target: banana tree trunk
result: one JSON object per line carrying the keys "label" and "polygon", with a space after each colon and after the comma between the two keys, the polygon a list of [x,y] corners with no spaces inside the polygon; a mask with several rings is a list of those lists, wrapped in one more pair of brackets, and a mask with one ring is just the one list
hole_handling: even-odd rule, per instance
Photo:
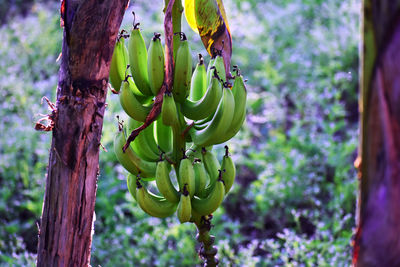
{"label": "banana tree trunk", "polygon": [[361,122],[361,136],[359,156],[356,162],[359,169],[360,189],[359,193],[357,227],[354,244],[353,262],[356,267],[375,266],[400,266],[400,127],[400,0],[363,0],[363,24],[362,28],[363,36],[361,74],[361,95],[360,100]]}
{"label": "banana tree trunk", "polygon": [[97,177],[99,173],[99,149],[108,84],[109,68],[116,38],[128,0],[106,0],[102,1],[90,0],[64,0],[61,5],[61,20],[64,27],[64,33],[61,64],[60,68],[56,107],[51,116],[53,122],[52,143],[50,153],[42,215],[40,224],[38,250],[37,266],[88,266],[90,262],[93,218],[97,185]]}

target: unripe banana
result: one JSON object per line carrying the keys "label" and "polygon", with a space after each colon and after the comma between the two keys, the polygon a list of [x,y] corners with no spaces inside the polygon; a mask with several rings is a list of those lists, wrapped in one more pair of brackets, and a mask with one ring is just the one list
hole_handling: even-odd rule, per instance
{"label": "unripe banana", "polygon": [[178,218],[181,223],[189,222],[191,217],[191,213],[192,209],[191,204],[191,198],[189,193],[186,188],[186,186],[184,186],[183,191],[181,194],[180,199],[177,210],[177,214]]}
{"label": "unripe banana", "polygon": [[199,196],[203,196],[203,194],[205,190],[208,179],[209,181],[208,175],[206,171],[204,166],[201,161],[195,161],[193,166],[195,174],[195,195]]}
{"label": "unripe banana", "polygon": [[[160,152],[157,146],[156,142],[154,138],[154,124],[150,124],[150,125],[140,132],[133,142],[130,144],[133,150],[143,159],[149,161],[155,162],[159,160],[160,156]],[[129,133],[143,124],[142,122],[139,122],[129,117],[128,121],[128,125],[127,129]]]}
{"label": "unripe banana", "polygon": [[229,155],[228,146],[225,146],[225,150],[226,150],[225,154],[222,160],[221,168],[222,172],[222,180],[224,181],[225,189],[225,194],[227,194],[230,190],[234,182],[236,174],[236,168],[234,163],[232,159]]}
{"label": "unripe banana", "polygon": [[155,179],[156,163],[143,160],[134,152],[131,146],[128,147],[124,153],[123,148],[126,142],[126,136],[122,128],[116,135],[114,141],[114,151],[118,160],[125,169],[131,173],[136,176],[140,174],[141,179],[147,181],[151,181]]}
{"label": "unripe banana", "polygon": [[205,168],[209,177],[209,182],[205,189],[199,194],[200,197],[204,197],[208,195],[213,189],[216,183],[219,173],[221,166],[218,160],[215,155],[211,152],[211,150],[202,149],[202,160]]}
{"label": "unripe banana", "polygon": [[159,116],[155,123],[156,123],[155,128],[156,126],[156,136],[158,145],[162,151],[162,152],[167,153],[171,152],[173,143],[172,138],[172,128],[169,126],[163,124],[162,121],[162,116]]}
{"label": "unripe banana", "polygon": [[222,79],[223,82],[226,82],[226,72],[225,68],[224,61],[223,57],[219,54],[218,54],[215,59],[214,66],[216,68],[218,76]]}
{"label": "unripe banana", "polygon": [[130,88],[130,83],[134,82],[131,80],[130,82],[128,79],[123,82],[122,89],[119,95],[120,97],[120,102],[122,107],[127,114],[132,118],[138,121],[145,122],[146,118],[152,107],[150,104],[150,106],[144,105],[137,99],[135,95]]}
{"label": "unripe banana", "polygon": [[234,83],[232,88],[232,92],[235,100],[235,108],[233,118],[231,124],[227,129],[225,134],[222,134],[216,144],[222,143],[229,140],[237,134],[241,127],[246,117],[246,104],[247,92],[245,84],[238,68],[235,66],[236,72],[237,70],[237,75],[235,76]]}
{"label": "unripe banana", "polygon": [[192,163],[190,159],[189,158],[185,158],[181,160],[179,168],[178,180],[181,193],[183,192],[183,189],[186,185],[186,188],[190,195],[190,197],[193,197],[195,192],[195,175]]}
{"label": "unripe banana", "polygon": [[125,80],[126,73],[128,61],[128,54],[127,50],[125,46],[125,39],[128,35],[124,35],[125,30],[122,30],[118,37],[117,41],[115,45],[113,54],[110,66],[110,70],[109,79],[112,86],[116,92],[120,91],[122,81]]}
{"label": "unripe banana", "polygon": [[176,105],[172,94],[170,93],[165,93],[163,97],[163,100],[161,112],[162,122],[164,125],[171,126],[177,125],[179,124],[179,120]]}
{"label": "unripe banana", "polygon": [[210,177],[210,184],[215,182],[217,180],[219,173],[220,168],[221,170],[221,166],[218,160],[214,154],[209,150],[203,149],[202,152],[202,161],[207,172]]}
{"label": "unripe banana", "polygon": [[225,193],[225,189],[223,181],[219,178],[216,183],[215,185],[206,198],[199,198],[195,196],[192,200],[192,209],[197,213],[204,216],[204,215],[208,215],[212,213],[219,207],[222,202],[224,198]]}
{"label": "unripe banana", "polygon": [[211,145],[216,144],[222,135],[226,134],[226,130],[231,124],[233,117],[233,113],[235,106],[235,101],[232,93],[229,88],[224,87],[223,96],[218,106],[217,110],[212,119],[207,126],[203,129],[197,131],[193,126],[189,131],[192,138],[194,144],[201,146],[207,146]]}
{"label": "unripe banana", "polygon": [[131,33],[128,45],[129,53],[129,61],[131,73],[135,82],[137,85],[139,90],[145,95],[151,96],[152,92],[150,88],[149,81],[147,66],[148,62],[148,57],[145,42],[143,38],[137,23],[134,26]]}
{"label": "unripe banana", "polygon": [[181,40],[180,45],[177,51],[176,58],[174,73],[173,90],[173,94],[176,102],[182,103],[186,99],[189,94],[192,74],[192,58],[188,42],[184,33],[180,33],[181,35]]}
{"label": "unripe banana", "polygon": [[190,92],[189,96],[190,100],[195,101],[200,100],[206,92],[207,88],[207,79],[206,68],[204,62],[204,60],[201,54],[199,54],[199,63],[197,63],[196,67],[192,75],[191,81]]}
{"label": "unripe banana", "polygon": [[148,104],[152,102],[152,98],[149,96],[143,95],[142,93],[137,87],[134,81],[131,76],[132,75],[127,75],[125,78],[125,80],[127,80],[129,84],[129,87],[132,92],[135,96],[138,101],[143,105]]}
{"label": "unripe banana", "polygon": [[165,198],[155,195],[147,190],[144,185],[137,181],[136,195],[137,201],[142,209],[144,211],[153,217],[164,218],[171,216],[175,212],[177,208],[177,203],[173,203],[166,200]]}
{"label": "unripe banana", "polygon": [[206,86],[207,84],[207,88],[211,82],[211,80],[214,75],[215,65],[214,67],[215,61],[215,57],[211,58],[211,59],[207,68],[206,77],[207,81]]}
{"label": "unripe banana", "polygon": [[197,120],[204,119],[214,114],[218,106],[221,99],[223,90],[220,82],[218,78],[213,77],[210,85],[207,90],[206,94],[198,101],[192,101],[186,98],[182,105],[182,114],[186,117],[192,120]]}
{"label": "unripe banana", "polygon": [[130,173],[129,173],[127,177],[127,184],[128,190],[132,197],[136,200],[136,179],[137,177]]}
{"label": "unripe banana", "polygon": [[148,73],[150,88],[153,95],[157,95],[164,81],[164,77],[165,73],[164,72],[165,68],[164,55],[164,51],[161,43],[160,34],[155,32],[153,37],[148,50]]}
{"label": "unripe banana", "polygon": [[169,165],[167,161],[161,161],[157,163],[156,176],[156,181],[157,187],[161,194],[170,202],[176,203],[180,201],[179,193],[175,188],[171,181],[169,173],[170,173],[168,166]]}

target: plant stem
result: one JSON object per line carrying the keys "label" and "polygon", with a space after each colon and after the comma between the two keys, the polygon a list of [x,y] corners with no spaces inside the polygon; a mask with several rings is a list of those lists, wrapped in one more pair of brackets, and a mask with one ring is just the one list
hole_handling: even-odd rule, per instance
{"label": "plant stem", "polygon": [[202,216],[199,218],[197,217],[194,221],[198,229],[197,240],[201,243],[201,247],[199,252],[199,256],[204,260],[204,267],[213,267],[218,266],[219,261],[216,256],[217,252],[217,248],[213,245],[215,240],[214,236],[210,235],[212,215],[207,216]]}

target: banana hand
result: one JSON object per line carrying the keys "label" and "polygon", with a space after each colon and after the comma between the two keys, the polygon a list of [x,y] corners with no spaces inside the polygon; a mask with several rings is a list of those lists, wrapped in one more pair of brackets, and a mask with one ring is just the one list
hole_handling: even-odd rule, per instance
{"label": "banana hand", "polygon": [[237,69],[238,74],[235,77],[234,83],[232,88],[232,92],[234,96],[235,102],[235,108],[233,118],[231,124],[227,129],[225,133],[221,135],[221,137],[215,144],[219,144],[227,141],[234,137],[240,129],[246,117],[246,105],[247,91],[243,79],[238,70]]}
{"label": "banana hand", "polygon": [[186,117],[192,120],[198,120],[206,118],[211,115],[215,113],[222,96],[223,89],[221,84],[218,78],[213,77],[210,85],[207,90],[205,95],[201,99],[197,101],[192,101],[186,98],[182,105],[182,114]]}
{"label": "banana hand", "polygon": [[114,151],[118,160],[125,169],[131,173],[136,176],[140,174],[143,180],[147,180],[150,181],[155,179],[156,163],[143,160],[133,150],[130,145],[124,153],[122,149],[126,142],[126,136],[123,129],[117,133],[114,140]]}
{"label": "banana hand", "polygon": [[[154,138],[154,133],[153,129],[155,125],[152,123],[142,131],[139,134],[131,144],[132,149],[142,158],[147,161],[155,162],[159,160],[160,156],[160,152]],[[144,123],[135,120],[129,117],[128,121],[128,125],[127,129],[129,133],[130,132],[139,127]]]}
{"label": "banana hand", "polygon": [[218,179],[215,185],[206,198],[199,198],[195,196],[192,200],[192,209],[197,213],[204,216],[204,215],[208,215],[212,213],[219,207],[223,200],[225,195],[225,188],[222,180]]}
{"label": "banana hand", "polygon": [[221,137],[221,135],[225,134],[227,129],[231,124],[233,117],[233,111],[235,107],[235,101],[232,93],[229,88],[224,87],[223,96],[219,104],[216,112],[211,120],[207,126],[203,129],[197,131],[194,127],[189,130],[191,136],[194,144],[201,146],[207,146],[215,144]]}
{"label": "banana hand", "polygon": [[152,107],[150,104],[150,106],[144,105],[139,101],[131,89],[131,86],[135,86],[132,80],[127,79],[127,80],[123,82],[122,90],[121,91],[119,95],[120,97],[120,102],[122,107],[127,114],[132,118],[138,121],[145,122],[146,118]]}
{"label": "banana hand", "polygon": [[142,209],[144,211],[151,216],[161,218],[165,218],[171,216],[176,211],[177,207],[177,203],[173,203],[166,200],[166,199],[156,195],[150,192],[138,181],[137,183],[136,194],[137,201]]}

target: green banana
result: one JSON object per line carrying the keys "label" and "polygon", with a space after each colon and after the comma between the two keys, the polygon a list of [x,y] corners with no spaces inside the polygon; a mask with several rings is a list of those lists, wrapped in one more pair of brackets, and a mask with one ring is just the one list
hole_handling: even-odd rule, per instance
{"label": "green banana", "polygon": [[145,95],[151,96],[152,92],[150,88],[149,81],[147,66],[148,62],[148,56],[145,43],[139,28],[138,27],[139,23],[134,24],[130,37],[128,45],[129,55],[129,61],[131,73],[135,82],[137,85],[139,90]]}
{"label": "green banana", "polygon": [[195,196],[192,200],[192,209],[197,213],[204,216],[204,215],[208,215],[212,213],[219,207],[223,200],[225,195],[225,189],[223,181],[219,178],[213,188],[207,196],[207,197],[203,198],[199,198]]}
{"label": "green banana", "polygon": [[172,138],[172,128],[169,126],[163,124],[162,121],[162,116],[159,116],[157,120],[156,121],[156,136],[158,145],[162,151],[162,152],[167,153],[171,152],[173,143]]}
{"label": "green banana", "polygon": [[212,150],[202,149],[202,160],[207,173],[209,176],[209,182],[205,189],[198,195],[201,197],[207,196],[214,187],[216,182],[219,175],[219,171],[221,170],[221,166],[218,160],[215,155],[210,151]]}
{"label": "green banana", "polygon": [[204,166],[201,161],[195,161],[193,167],[195,174],[195,195],[200,196],[202,196],[206,187],[207,181],[208,179],[209,181],[208,175],[206,171]]}
{"label": "green banana", "polygon": [[216,143],[220,137],[220,135],[225,133],[227,128],[230,126],[233,118],[233,113],[235,106],[235,101],[232,92],[229,88],[224,87],[223,96],[214,115],[212,119],[205,128],[201,130],[196,130],[193,126],[189,131],[192,138],[194,144],[203,146],[207,146],[212,145]]}
{"label": "green banana", "polygon": [[135,96],[138,101],[142,104],[147,104],[152,101],[152,97],[144,95],[142,93],[137,87],[134,81],[131,76],[132,75],[127,75],[125,79],[128,80],[129,86],[129,87]]}
{"label": "green banana", "polygon": [[184,33],[180,33],[181,39],[180,45],[177,51],[175,65],[174,73],[173,90],[173,94],[176,102],[182,103],[186,99],[189,94],[192,74],[192,58],[188,42]]}
{"label": "green banana", "polygon": [[214,66],[216,68],[218,76],[222,79],[223,82],[226,82],[226,73],[225,68],[224,61],[223,57],[219,54],[218,54],[215,59]]}
{"label": "green banana", "polygon": [[183,189],[183,191],[180,197],[180,199],[177,210],[177,214],[178,218],[181,223],[189,222],[191,218],[191,213],[192,209],[191,204],[191,198],[189,193],[186,188],[186,184]]}
{"label": "green banana", "polygon": [[155,179],[156,163],[143,160],[133,150],[131,146],[128,147],[124,153],[123,148],[126,142],[126,136],[122,128],[116,135],[114,139],[114,151],[118,160],[125,169],[131,173],[135,175],[140,175],[141,179],[147,181],[151,181]]}
{"label": "green banana", "polygon": [[214,72],[215,66],[214,67],[215,61],[215,57],[211,58],[211,59],[207,68],[206,77],[206,86],[210,86],[209,85],[211,82],[212,77],[214,76]]}
{"label": "green banana", "polygon": [[204,62],[204,60],[201,54],[199,54],[199,63],[197,63],[196,67],[192,75],[191,82],[189,98],[190,100],[195,101],[200,100],[206,92],[207,88],[207,77],[206,70]]}
{"label": "green banana", "polygon": [[209,123],[212,119],[215,113],[214,111],[214,114],[212,114],[206,118],[201,120],[196,121],[193,127],[197,130],[201,130],[207,127]]}
{"label": "green banana", "polygon": [[225,190],[225,194],[227,194],[230,190],[234,182],[236,174],[236,168],[234,163],[232,159],[229,155],[228,146],[225,146],[225,150],[226,150],[225,154],[222,160],[221,168],[222,172],[222,179],[224,182]]}
{"label": "green banana", "polygon": [[122,30],[117,39],[114,50],[110,66],[110,70],[109,79],[112,86],[116,92],[119,92],[121,87],[122,82],[125,78],[126,71],[128,62],[128,52],[125,46],[125,39],[128,35],[124,35],[125,30]]}
{"label": "green banana", "polygon": [[145,122],[146,118],[152,107],[151,105],[147,106],[148,105],[143,105],[137,98],[130,88],[131,84],[131,82],[134,86],[132,79],[130,82],[127,78],[123,83],[121,91],[119,95],[120,97],[120,102],[122,107],[127,114],[132,118],[138,121]]}
{"label": "green banana", "polygon": [[164,75],[165,75],[164,71],[165,67],[164,56],[164,51],[161,43],[160,34],[155,32],[153,37],[148,50],[148,66],[147,64],[149,82],[151,91],[154,96],[157,95],[164,81]]}
{"label": "green banana", "polygon": [[[140,132],[139,134],[131,144],[132,149],[144,160],[149,161],[155,162],[159,160],[160,156],[160,152],[155,141],[153,127],[154,129],[154,124],[150,124],[150,125]],[[129,133],[130,132],[139,127],[144,123],[135,120],[129,117],[128,121],[128,125],[127,129]]]}
{"label": "green banana", "polygon": [[193,197],[195,192],[195,175],[193,166],[191,161],[189,158],[185,158],[181,160],[179,167],[178,179],[180,191],[182,193],[185,186],[190,195],[190,197]]}
{"label": "green banana", "polygon": [[240,129],[246,117],[246,104],[247,92],[245,84],[239,70],[238,71],[237,66],[235,66],[236,71],[237,69],[237,74],[234,79],[234,83],[232,88],[232,92],[235,100],[235,106],[233,118],[230,126],[227,128],[225,133],[221,135],[219,139],[216,144],[222,143],[227,141],[234,137]]}
{"label": "green banana", "polygon": [[214,183],[217,179],[219,174],[219,170],[221,169],[221,166],[218,160],[214,154],[209,150],[203,149],[202,152],[202,161],[207,172],[210,178],[210,184]]}
{"label": "green banana", "polygon": [[182,114],[186,117],[192,120],[197,120],[204,119],[211,115],[215,113],[216,110],[221,99],[222,93],[223,92],[222,85],[217,77],[213,77],[211,83],[208,88],[206,93],[200,100],[196,101],[192,101],[186,98],[182,105]]}
{"label": "green banana", "polygon": [[138,181],[137,182],[136,195],[137,201],[142,209],[144,211],[151,216],[161,218],[165,218],[170,216],[176,211],[177,207],[177,203],[169,202],[164,198],[156,195],[148,191],[147,188]]}
{"label": "green banana", "polygon": [[172,183],[169,175],[170,171],[168,167],[169,166],[168,162],[164,160],[165,161],[162,161],[158,162],[156,172],[156,181],[157,187],[160,192],[169,202],[178,203],[180,199],[179,197],[179,193],[175,188],[175,187]]}
{"label": "green banana", "polygon": [[133,174],[129,173],[127,177],[127,184],[128,190],[133,198],[136,200],[136,178]]}
{"label": "green banana", "polygon": [[161,110],[162,123],[165,125],[170,126],[179,125],[179,121],[178,114],[175,102],[173,97],[171,93],[165,93],[163,97],[162,109]]}

